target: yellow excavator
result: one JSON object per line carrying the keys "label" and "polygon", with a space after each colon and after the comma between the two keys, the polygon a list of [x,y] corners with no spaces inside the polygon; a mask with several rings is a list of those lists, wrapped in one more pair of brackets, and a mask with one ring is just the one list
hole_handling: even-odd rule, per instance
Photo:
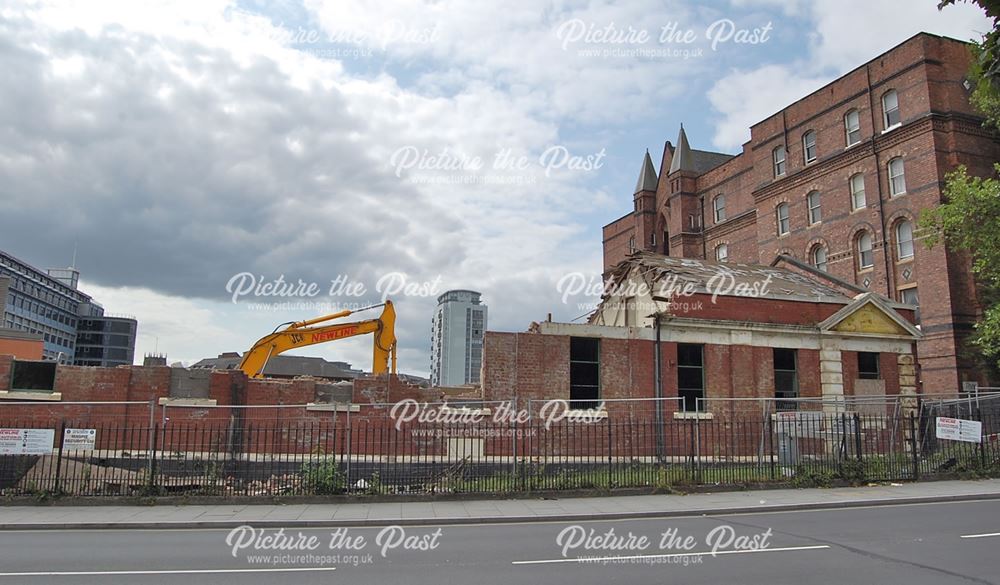
{"label": "yellow excavator", "polygon": [[[245,353],[238,368],[252,378],[262,378],[264,368],[271,357],[286,351],[310,345],[332,341],[370,333],[374,334],[372,371],[375,376],[389,372],[396,374],[396,338],[394,333],[395,313],[392,302],[387,299],[384,303],[355,310],[346,310],[300,322],[291,322],[280,325],[270,334],[258,340],[250,350]],[[383,311],[378,318],[362,321],[321,325],[328,321],[345,317],[361,311],[373,309],[383,306]]]}

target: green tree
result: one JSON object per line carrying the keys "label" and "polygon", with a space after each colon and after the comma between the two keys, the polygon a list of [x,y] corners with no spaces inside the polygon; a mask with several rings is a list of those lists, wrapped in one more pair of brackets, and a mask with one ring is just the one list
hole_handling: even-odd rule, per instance
{"label": "green tree", "polygon": [[[985,118],[984,126],[993,130],[1000,130],[1000,76],[997,71],[989,75],[986,72],[986,67],[995,67],[1000,66],[1000,62],[996,58],[996,41],[994,37],[992,50],[987,47],[985,42],[972,47],[973,58],[969,73],[969,80],[974,88],[970,97],[970,102]],[[991,35],[997,36],[995,31]],[[992,60],[992,65],[988,64]]]}
{"label": "green tree", "polygon": [[[1000,27],[1000,0],[964,0],[980,6],[993,22],[993,28],[985,34],[980,42],[973,45],[973,58],[969,73],[969,80],[974,88],[970,100],[973,106],[986,117],[986,126],[1000,131]],[[938,6],[939,10],[955,3],[957,0],[942,0]]]}
{"label": "green tree", "polygon": [[[930,234],[925,241],[929,247],[943,242],[955,249],[968,251],[972,255],[974,273],[977,279],[979,298],[984,310],[983,318],[976,326],[976,334],[972,340],[994,367],[1000,367],[1000,182],[995,178],[971,177],[964,166],[947,175],[942,204],[934,209],[924,210],[920,217],[920,226]],[[992,20],[993,28],[984,34],[983,39],[972,47],[973,55],[968,77],[974,88],[969,102],[985,117],[984,127],[1000,131],[1000,24],[1000,0],[962,0],[979,5]],[[958,0],[942,0],[938,6],[940,10],[954,3]],[[993,168],[1000,176],[1000,163]]]}
{"label": "green tree", "polygon": [[[929,247],[944,242],[954,249],[966,250],[971,253],[974,273],[979,284],[980,300],[984,307],[984,317],[976,327],[976,334],[972,341],[996,366],[1000,367],[1000,288],[1000,179],[970,176],[963,165],[947,175],[942,204],[935,208],[922,211],[919,226],[929,233],[925,241]],[[1000,164],[995,164],[995,170],[1000,176]]]}

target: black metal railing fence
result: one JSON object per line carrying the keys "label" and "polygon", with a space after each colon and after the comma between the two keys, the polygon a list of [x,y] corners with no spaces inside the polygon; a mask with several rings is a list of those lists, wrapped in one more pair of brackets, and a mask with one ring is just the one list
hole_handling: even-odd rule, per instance
{"label": "black metal railing fence", "polygon": [[[463,407],[475,414],[461,420],[395,421],[384,407],[331,412],[326,418],[262,415],[160,418],[140,423],[106,417],[70,416],[46,419],[4,419],[1,432],[31,430],[34,440],[44,440],[51,430],[52,448],[49,452],[18,454],[18,446],[4,442],[9,453],[0,455],[0,489],[5,496],[65,494],[78,496],[165,495],[275,496],[353,494],[497,494],[543,490],[639,488],[678,490],[704,485],[751,485],[773,483],[799,485],[914,480],[945,474],[993,475],[1000,471],[997,413],[990,411],[962,412],[965,419],[982,423],[981,443],[935,438],[935,419],[954,412],[904,410],[889,414],[834,413],[806,410],[768,414],[748,412],[717,416],[710,412],[656,411],[630,404],[625,408],[610,406],[554,422],[537,416],[525,420],[491,417],[486,406]],[[93,444],[74,442],[72,435],[93,431]]]}

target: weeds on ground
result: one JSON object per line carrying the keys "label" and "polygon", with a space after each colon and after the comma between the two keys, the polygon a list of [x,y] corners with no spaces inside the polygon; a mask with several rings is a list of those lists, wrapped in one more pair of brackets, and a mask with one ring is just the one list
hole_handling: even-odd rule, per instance
{"label": "weeds on ground", "polygon": [[346,480],[335,460],[331,459],[318,462],[304,464],[301,469],[302,486],[306,493],[318,495],[330,495],[344,493]]}

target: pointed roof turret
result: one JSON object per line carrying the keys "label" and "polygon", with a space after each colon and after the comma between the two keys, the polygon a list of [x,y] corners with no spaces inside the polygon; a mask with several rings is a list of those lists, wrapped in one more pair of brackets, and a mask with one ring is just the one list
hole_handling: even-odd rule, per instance
{"label": "pointed roof turret", "polygon": [[682,124],[681,124],[676,146],[673,154],[670,168],[668,174],[672,174],[677,171],[696,171],[694,158]]}
{"label": "pointed roof turret", "polygon": [[657,189],[658,179],[657,174],[649,153],[647,149],[634,193],[638,193],[644,191],[651,191],[655,192]]}

